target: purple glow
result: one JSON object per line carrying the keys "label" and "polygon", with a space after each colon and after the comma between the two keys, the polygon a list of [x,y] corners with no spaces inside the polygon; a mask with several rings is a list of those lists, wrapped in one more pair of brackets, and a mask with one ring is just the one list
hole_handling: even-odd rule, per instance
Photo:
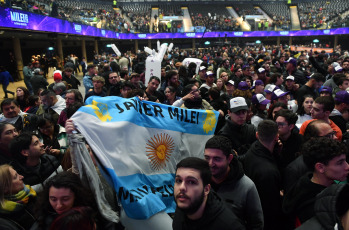
{"label": "purple glow", "polygon": [[36,14],[11,8],[6,8],[0,7],[0,27],[15,28],[28,30],[32,30],[70,34],[119,39],[161,39],[184,38],[220,38],[229,37],[266,37],[289,36],[310,36],[333,35],[349,34],[349,28],[341,28],[321,30],[309,30],[287,31],[254,31],[216,32],[196,33],[192,32],[188,33],[153,33],[145,34],[119,33],[107,30],[97,28],[92,26],[82,25],[55,18]]}

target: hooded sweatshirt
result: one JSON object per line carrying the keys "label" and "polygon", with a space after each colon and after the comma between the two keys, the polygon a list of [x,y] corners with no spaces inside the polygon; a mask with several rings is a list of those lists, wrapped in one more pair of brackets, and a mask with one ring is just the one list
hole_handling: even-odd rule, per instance
{"label": "hooded sweatshirt", "polygon": [[230,170],[226,179],[221,183],[217,184],[211,181],[211,187],[217,194],[223,198],[223,199],[231,209],[237,216],[246,227],[246,229],[263,230],[264,224],[263,213],[258,193],[255,185],[250,178],[244,175],[243,169],[241,164],[235,156],[230,164]]}
{"label": "hooded sweatshirt", "polygon": [[317,196],[316,201],[314,207],[315,216],[296,229],[299,230],[331,230],[335,229],[342,230],[344,229],[341,223],[340,217],[349,209],[349,184],[334,184],[324,190]]}
{"label": "hooded sweatshirt", "polygon": [[284,198],[283,205],[283,209],[286,214],[295,216],[299,219],[301,223],[303,223],[315,215],[314,210],[314,204],[316,199],[316,195],[318,194],[326,188],[325,186],[314,183],[311,180],[313,173],[307,173],[299,179],[299,180],[289,191]]}
{"label": "hooded sweatshirt", "polygon": [[207,197],[207,201],[204,212],[201,218],[194,220],[189,219],[183,211],[178,208],[176,209],[173,221],[173,230],[231,230],[235,230],[246,229],[240,222],[236,215],[227,208],[222,199],[216,193],[211,190]]}

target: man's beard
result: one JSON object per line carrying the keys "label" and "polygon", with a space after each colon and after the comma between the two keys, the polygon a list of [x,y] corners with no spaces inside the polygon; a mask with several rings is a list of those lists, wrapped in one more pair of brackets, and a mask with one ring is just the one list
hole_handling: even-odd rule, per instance
{"label": "man's beard", "polygon": [[[187,215],[189,215],[193,214],[199,209],[202,204],[204,200],[204,192],[203,190],[200,196],[195,198],[196,199],[191,200],[192,202],[187,208],[183,208],[177,207],[181,210]],[[177,199],[176,202],[177,204]]]}

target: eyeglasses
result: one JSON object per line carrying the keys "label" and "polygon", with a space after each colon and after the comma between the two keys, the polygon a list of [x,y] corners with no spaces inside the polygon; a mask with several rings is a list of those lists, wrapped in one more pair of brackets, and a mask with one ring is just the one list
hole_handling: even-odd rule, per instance
{"label": "eyeglasses", "polygon": [[283,122],[279,122],[277,123],[278,127],[283,127],[289,125],[287,123]]}
{"label": "eyeglasses", "polygon": [[336,131],[333,131],[323,136],[324,137],[331,138],[331,139],[336,135]]}
{"label": "eyeglasses", "polygon": [[117,79],[119,77],[115,76],[113,77],[109,77],[109,79]]}

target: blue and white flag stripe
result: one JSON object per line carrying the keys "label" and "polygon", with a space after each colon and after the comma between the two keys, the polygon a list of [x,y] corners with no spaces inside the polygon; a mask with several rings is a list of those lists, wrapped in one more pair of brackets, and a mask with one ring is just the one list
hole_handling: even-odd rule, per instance
{"label": "blue and white flag stripe", "polygon": [[188,110],[146,101],[142,101],[137,98],[127,99],[116,97],[91,97],[86,100],[89,104],[79,109],[72,118],[78,130],[83,134],[99,160],[109,174],[108,180],[112,182],[125,211],[128,216],[135,219],[146,219],[160,211],[174,212],[175,206],[173,195],[174,174],[177,163],[182,159],[189,156],[203,157],[203,152],[206,141],[213,135],[218,117],[218,112],[199,110]]}

